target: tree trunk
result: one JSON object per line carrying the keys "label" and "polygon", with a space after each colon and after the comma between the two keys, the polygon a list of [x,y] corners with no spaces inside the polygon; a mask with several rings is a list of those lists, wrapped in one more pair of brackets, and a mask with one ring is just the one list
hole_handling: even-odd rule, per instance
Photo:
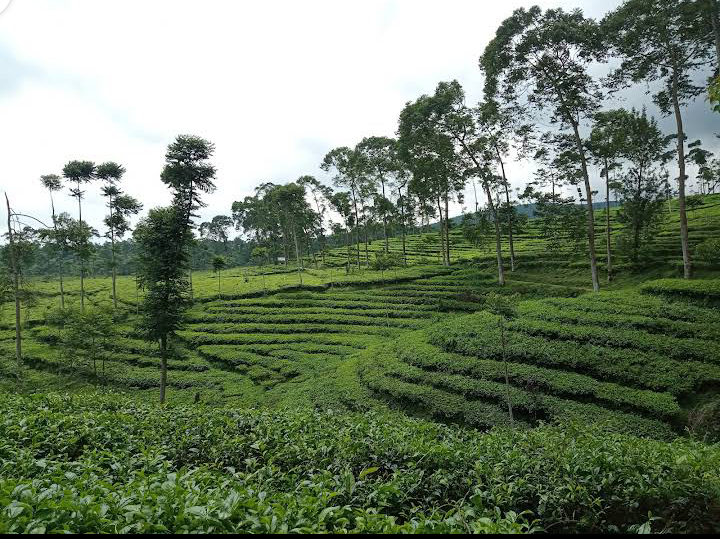
{"label": "tree trunk", "polygon": [[509,192],[509,184],[507,180],[504,164],[499,151],[496,149],[501,169],[506,199],[508,215],[508,224],[509,242],[511,265],[511,272],[514,272],[515,268],[515,260],[514,243],[513,232],[512,215]]}
{"label": "tree trunk", "polygon": [[612,267],[611,244],[611,232],[610,209],[610,184],[608,162],[605,158],[606,195],[606,238],[607,260],[607,280],[609,284],[612,279]]}
{"label": "tree trunk", "polygon": [[165,404],[166,400],[167,372],[167,335],[163,335],[161,338],[161,369],[160,392],[160,404]]}
{"label": "tree trunk", "polygon": [[303,286],[302,271],[300,256],[299,244],[298,242],[297,231],[293,228],[293,233],[296,255],[296,260],[299,278],[300,286]]}
{"label": "tree trunk", "polygon": [[399,198],[401,213],[401,222],[402,244],[404,266],[407,266],[406,237],[406,228],[404,212],[404,200],[402,196],[401,188],[398,189]]}
{"label": "tree trunk", "polygon": [[[84,255],[85,257],[84,248],[84,235],[82,238],[83,245],[81,245],[81,252],[80,261],[81,265],[80,278],[80,285],[81,313],[85,313],[84,300]],[[80,182],[77,182],[78,188],[78,196],[79,218],[80,234],[83,234],[82,227],[83,224],[82,219],[81,201]]]}
{"label": "tree trunk", "polygon": [[358,271],[361,267],[360,256],[360,232],[359,227],[360,227],[358,207],[354,189],[352,191],[353,205],[354,203],[355,221],[356,240],[357,250],[356,255],[357,261],[357,265]]}
{"label": "tree trunk", "polygon": [[[385,246],[385,255],[389,254],[389,243],[387,229],[387,217],[385,209],[383,209],[383,226]],[[384,180],[381,180],[382,191],[383,199],[383,205],[385,202],[385,184]]]}
{"label": "tree trunk", "polygon": [[677,70],[674,68],[672,79],[672,97],[677,129],[677,147],[679,176],[678,180],[679,184],[679,212],[684,269],[684,278],[689,280],[692,276],[692,264],[689,246],[688,226],[686,209],[685,188],[686,171],[684,141],[685,136],[684,131],[678,96],[678,77]]}
{"label": "tree trunk", "polygon": [[440,248],[439,255],[441,252],[441,256],[439,256],[439,262],[442,257],[442,264],[447,266],[446,252],[444,244],[444,230],[443,228],[444,224],[443,215],[440,197],[439,196],[437,202],[440,221],[439,232],[440,239],[439,250]]}
{"label": "tree trunk", "polygon": [[504,268],[504,264],[502,256],[501,234],[499,224],[499,217],[494,203],[492,199],[490,188],[487,182],[482,182],[488,199],[488,204],[493,215],[493,219],[495,228],[496,246],[496,252],[498,268],[498,283],[501,287],[505,285]]}
{"label": "tree trunk", "polygon": [[447,266],[450,266],[451,262],[450,240],[449,233],[450,224],[449,217],[449,196],[447,192],[445,195],[445,236],[446,240],[445,244],[446,252]]}
{"label": "tree trunk", "polygon": [[59,246],[58,241],[58,235],[57,220],[54,206],[54,202],[51,189],[50,191],[51,205],[52,212],[53,228],[55,233],[55,237],[56,245],[59,249],[58,254],[58,263],[59,279],[61,299],[61,310],[65,308],[64,296],[63,273],[63,258],[64,252],[63,248]]}
{"label": "tree trunk", "polygon": [[572,121],[577,149],[580,156],[583,176],[585,185],[587,210],[588,212],[588,239],[593,289],[596,293],[600,289],[596,256],[595,243],[594,216],[592,198],[592,189],[590,183],[587,163],[583,146],[577,122]]}
{"label": "tree trunk", "polygon": [[113,305],[114,309],[117,309],[116,281],[116,260],[115,245],[113,220],[113,215],[112,196],[110,196],[110,220],[111,224],[110,228],[111,236],[111,253],[112,275],[112,287]]}
{"label": "tree trunk", "polygon": [[21,321],[19,283],[19,262],[16,255],[14,236],[11,219],[11,210],[7,194],[5,194],[8,215],[7,220],[11,271],[13,275],[13,283],[15,310],[16,340],[17,380],[18,388],[21,384],[23,363],[22,356],[22,334]]}

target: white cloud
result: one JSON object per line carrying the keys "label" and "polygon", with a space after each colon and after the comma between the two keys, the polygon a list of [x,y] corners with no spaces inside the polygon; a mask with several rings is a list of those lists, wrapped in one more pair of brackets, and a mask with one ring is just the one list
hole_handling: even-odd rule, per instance
{"label": "white cloud", "polygon": [[[459,79],[472,101],[480,97],[481,79],[476,61],[500,22],[524,2],[513,0],[504,2],[397,0],[326,0],[245,2],[170,0],[14,0],[0,18],[0,61],[7,65],[0,90],[1,146],[0,189],[7,190],[15,207],[40,216],[48,215],[47,198],[38,181],[39,175],[58,171],[70,159],[116,160],[128,168],[125,189],[151,207],[168,202],[167,190],[159,179],[166,145],[179,133],[197,134],[217,143],[218,192],[208,197],[204,217],[229,212],[231,202],[248,195],[260,181],[291,181],[304,174],[324,175],[317,168],[325,152],[338,145],[353,145],[366,135],[393,135],[403,103],[432,91],[439,80]],[[88,188],[87,217],[97,227],[105,211],[96,186]],[[584,0],[588,15],[599,16],[619,1]],[[510,173],[523,181],[529,174],[528,164],[511,166]],[[75,211],[72,199],[60,196],[60,209]],[[539,2],[547,8],[560,4],[569,9],[578,1]]]}

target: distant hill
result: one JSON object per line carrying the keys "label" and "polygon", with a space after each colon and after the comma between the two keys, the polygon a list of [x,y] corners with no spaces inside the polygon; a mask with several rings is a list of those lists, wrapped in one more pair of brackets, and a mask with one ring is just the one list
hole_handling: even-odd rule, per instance
{"label": "distant hill", "polygon": [[[536,204],[524,204],[515,206],[520,214],[526,215],[530,218],[534,218],[535,214]],[[606,203],[604,201],[592,203],[595,210],[603,209],[606,207]],[[462,215],[451,218],[452,225],[459,225],[462,221]],[[610,207],[616,207],[620,206],[620,202],[616,201],[610,201]],[[430,226],[437,229],[438,224],[437,221]]]}

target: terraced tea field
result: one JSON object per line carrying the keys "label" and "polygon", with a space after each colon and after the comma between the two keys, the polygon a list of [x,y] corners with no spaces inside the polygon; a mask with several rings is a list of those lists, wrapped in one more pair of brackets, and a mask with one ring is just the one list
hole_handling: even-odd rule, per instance
{"label": "terraced tea field", "polygon": [[[547,242],[541,238],[538,220],[530,219],[525,226],[514,234],[517,266],[524,269],[566,268],[571,267],[587,268],[588,264],[584,252],[574,252],[568,248],[554,253],[549,251]],[[679,217],[677,201],[672,200],[663,213],[659,230],[654,234],[643,264],[647,267],[655,265],[659,267],[674,267],[677,273],[682,261],[679,237]],[[720,194],[703,196],[701,203],[688,212],[689,238],[692,247],[707,239],[717,237],[720,232]],[[485,266],[490,267],[495,264],[494,238],[488,238],[483,246],[475,246],[463,237],[461,226],[457,223],[450,231],[452,260],[474,259]],[[437,230],[407,236],[406,251],[409,263],[421,263],[438,262],[440,240]],[[596,210],[595,217],[596,246],[599,265],[604,269],[607,256],[605,237],[605,210]],[[347,262],[347,247],[332,249],[327,259],[328,264],[340,267]],[[624,226],[617,221],[618,207],[610,209],[612,244],[616,245]],[[370,261],[378,254],[384,252],[384,241],[377,238],[368,245]],[[398,256],[403,254],[401,237],[394,237],[389,240],[389,252]],[[615,248],[613,267],[618,271],[628,266],[628,259],[620,255]],[[505,256],[510,257],[507,236],[503,236],[502,246]],[[354,244],[351,248],[351,264],[356,263],[357,252]],[[365,246],[363,242],[360,247],[361,264],[365,264]],[[695,263],[700,270],[705,266],[702,261]]]}
{"label": "terraced tea field", "polygon": [[[217,277],[209,272],[194,273],[194,305],[188,312],[169,361],[169,400],[265,407],[365,409],[384,408],[482,428],[509,423],[508,400],[512,403],[515,426],[572,418],[602,423],[613,430],[666,438],[682,433],[691,410],[720,390],[720,321],[716,308],[720,301],[720,285],[713,278],[687,282],[670,279],[646,282],[649,274],[625,272],[611,285],[619,290],[589,295],[586,260],[547,253],[532,220],[517,242],[519,267],[502,289],[495,284],[493,253],[483,253],[468,245],[463,255],[469,258],[446,268],[436,264],[413,265],[384,271],[304,268],[302,279],[294,267],[234,268],[222,272],[219,296]],[[72,343],[73,330],[58,311],[57,283],[49,278],[30,283],[35,296],[23,308],[25,390],[116,388],[146,400],[155,400],[159,381],[159,351],[136,331],[138,291],[131,277],[119,278],[120,308],[109,331],[93,335],[91,343]],[[14,330],[11,305],[5,303],[0,314],[0,387],[14,390]],[[717,231],[720,197],[714,196],[691,214],[691,233],[696,243]],[[489,293],[517,295],[518,317],[505,325],[505,348],[497,317],[483,310]],[[86,282],[88,311],[110,304],[110,280],[90,277]],[[657,277],[673,276],[674,236],[662,232],[656,243],[659,255],[669,257]],[[414,260],[427,262],[432,249],[421,236],[408,237]],[[66,279],[67,304],[78,305],[78,279]],[[372,248],[382,250],[382,242],[375,241]],[[664,229],[674,227],[669,216]]]}
{"label": "terraced tea field", "polygon": [[[583,289],[514,281],[502,290],[495,285],[493,275],[470,268],[436,266],[431,270],[425,269],[421,278],[400,277],[398,282],[360,288],[335,285],[330,289],[281,291],[265,294],[250,293],[243,297],[198,302],[186,317],[186,329],[180,332],[169,366],[168,386],[184,400],[200,391],[204,400],[256,404],[278,404],[291,399],[294,404],[306,398],[311,402],[326,402],[329,387],[356,377],[347,371],[346,360],[372,345],[393,340],[459,312],[473,312],[482,307],[483,298],[488,292],[521,293],[528,297],[552,295],[567,297],[583,293]],[[25,354],[29,367],[47,375],[79,377],[87,382],[134,390],[153,390],[159,386],[157,348],[141,339],[134,329],[132,312],[125,312],[124,319],[115,324],[116,335],[99,336],[94,350],[69,351],[66,345],[69,329],[63,329],[62,322],[43,317],[48,311],[38,308],[32,312],[26,333]],[[6,324],[0,343],[3,352],[2,369],[9,377],[15,368],[12,359],[14,334]],[[340,396],[345,405],[366,397],[353,394]]]}
{"label": "terraced tea field", "polygon": [[720,313],[711,308],[672,302],[662,298],[625,291],[570,298],[554,298],[521,302],[517,317],[502,324],[498,316],[485,312],[456,317],[366,352],[360,378],[375,394],[408,411],[479,427],[510,423],[507,401],[511,402],[516,425],[534,425],[540,422],[575,418],[587,422],[600,422],[615,431],[668,439],[682,432],[687,420],[687,408],[700,394],[720,390]]}

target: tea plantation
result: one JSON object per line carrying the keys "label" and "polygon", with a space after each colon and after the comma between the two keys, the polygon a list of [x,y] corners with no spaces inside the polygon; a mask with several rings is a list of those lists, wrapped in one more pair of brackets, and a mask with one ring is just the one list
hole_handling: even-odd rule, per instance
{"label": "tea plantation", "polygon": [[[678,279],[676,237],[662,233],[641,269],[619,258],[615,280],[595,295],[588,288],[586,262],[581,252],[550,252],[531,222],[516,244],[517,266],[504,287],[497,286],[493,255],[453,234],[453,265],[437,266],[430,235],[408,236],[409,265],[382,271],[346,269],[347,248],[331,251],[326,267],[231,268],[217,276],[200,272],[193,276],[194,303],[175,342],[169,363],[167,407],[156,405],[159,383],[159,351],[137,331],[139,291],[131,277],[119,278],[120,309],[104,322],[91,317],[111,303],[108,278],[86,279],[91,330],[79,341],[72,312],[80,291],[76,279],[65,280],[67,310],[60,310],[56,283],[50,278],[29,283],[32,296],[23,307],[24,369],[19,385],[16,379],[14,313],[7,302],[0,312],[0,532],[587,532],[717,532],[720,528],[720,285],[718,267],[700,262],[696,281]],[[690,222],[693,245],[720,234],[720,198],[707,197]],[[501,318],[491,307],[505,297],[514,312]],[[384,243],[375,240],[368,248],[381,253]],[[399,239],[391,240],[391,250],[401,253]],[[663,230],[677,226],[669,214]]]}

